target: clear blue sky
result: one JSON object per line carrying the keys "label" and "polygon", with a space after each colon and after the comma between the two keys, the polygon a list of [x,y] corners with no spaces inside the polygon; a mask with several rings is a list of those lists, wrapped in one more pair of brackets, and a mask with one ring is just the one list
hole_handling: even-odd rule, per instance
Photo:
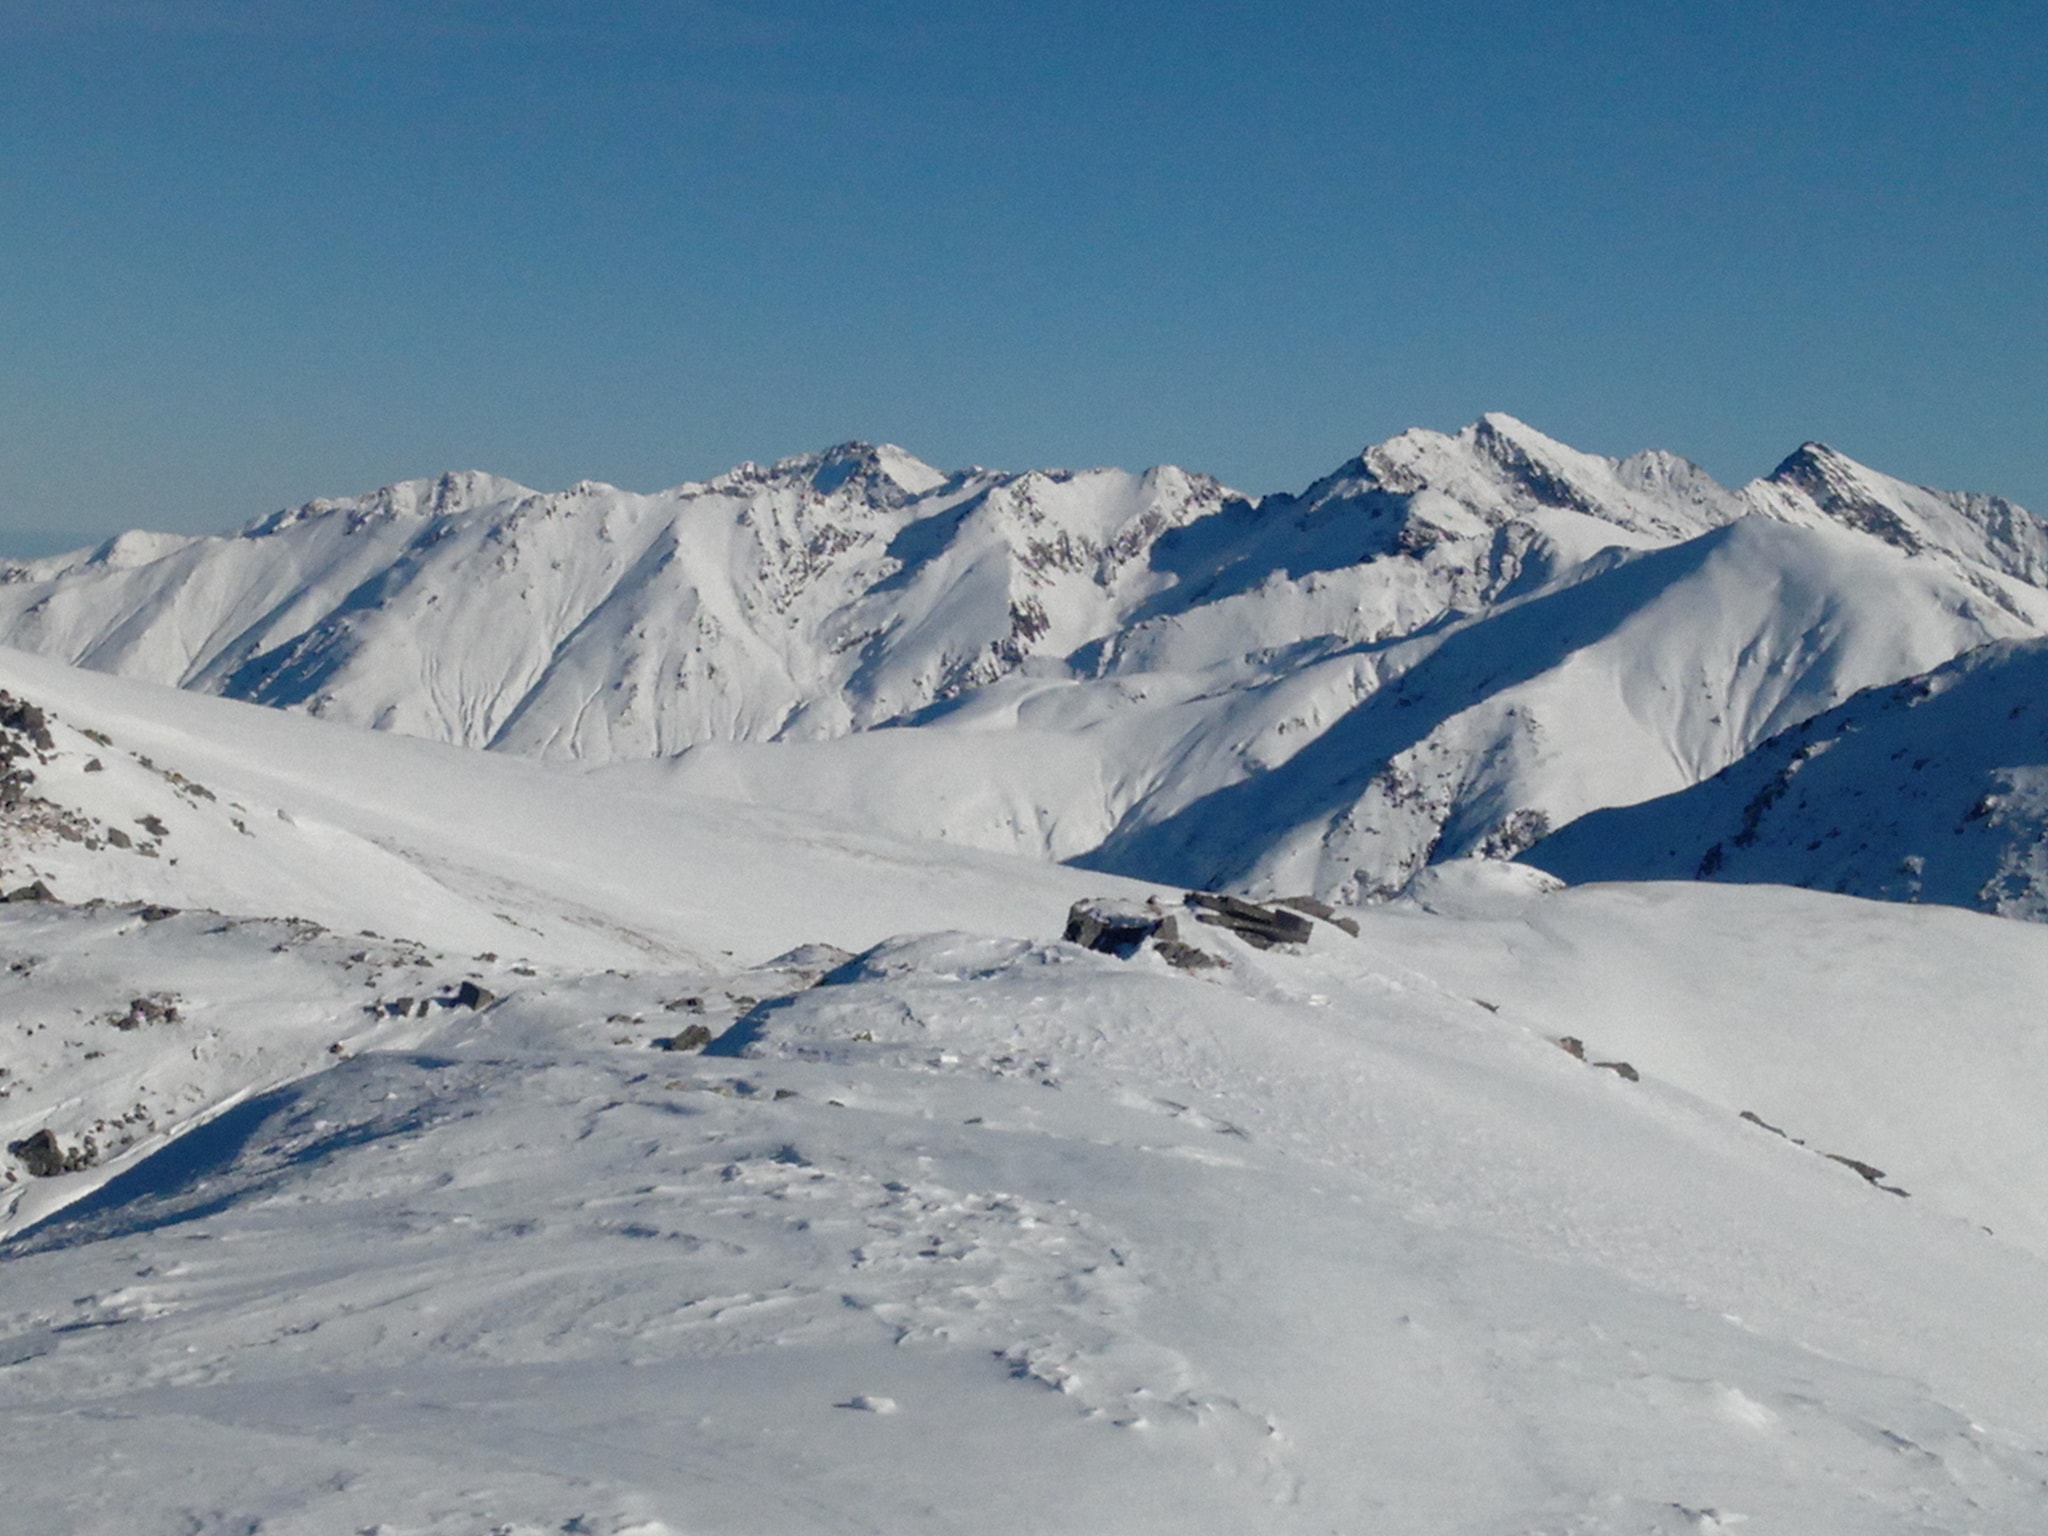
{"label": "clear blue sky", "polygon": [[854,437],[891,439],[944,466],[1186,463],[1252,492],[1296,487],[1403,426],[1455,427],[1494,408],[1597,452],[1668,446],[1737,481],[1813,436],[1911,480],[2003,492],[2048,513],[2048,9],[2040,1],[1632,0],[1478,4],[736,0],[0,0],[0,547],[137,525],[219,531],[284,504],[468,466],[552,488],[587,476],[645,489]]}

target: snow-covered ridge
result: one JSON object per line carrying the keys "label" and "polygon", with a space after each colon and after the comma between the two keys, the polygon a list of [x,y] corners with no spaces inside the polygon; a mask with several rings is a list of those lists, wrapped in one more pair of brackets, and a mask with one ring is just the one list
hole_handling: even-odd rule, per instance
{"label": "snow-covered ridge", "polygon": [[941,471],[892,446],[850,443],[646,495],[589,483],[545,494],[481,473],[450,475],[274,514],[232,539],[122,537],[88,553],[0,568],[0,641],[82,666],[466,746],[591,762],[678,758],[677,778],[734,798],[834,807],[893,829],[1196,884],[1355,897],[1390,894],[1433,859],[1514,850],[1586,812],[1682,789],[1806,716],[1991,641],[2048,634],[2048,535],[2030,514],[1998,499],[1913,488],[1810,443],[1767,478],[1733,491],[1674,455],[1589,456],[1497,413],[1453,434],[1414,429],[1373,447],[1298,494],[1248,498],[1187,470]]}

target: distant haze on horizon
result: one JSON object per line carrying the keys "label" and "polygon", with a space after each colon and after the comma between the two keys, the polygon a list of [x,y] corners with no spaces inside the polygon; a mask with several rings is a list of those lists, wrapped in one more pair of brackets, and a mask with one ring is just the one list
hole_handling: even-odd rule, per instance
{"label": "distant haze on horizon", "polygon": [[1574,1],[1540,6],[986,3],[669,0],[360,0],[342,9],[289,0],[0,0],[0,553],[48,553],[130,526],[222,533],[277,507],[469,467],[550,489],[588,477],[646,491],[854,438],[893,441],[943,468],[1182,464],[1252,493],[1298,489],[1368,444],[1416,424],[1451,431],[1496,408],[1591,453],[1669,448],[1738,485],[1814,438],[1904,480],[2001,494],[2048,513],[2048,17],[2038,4],[1823,0],[1788,8]]}

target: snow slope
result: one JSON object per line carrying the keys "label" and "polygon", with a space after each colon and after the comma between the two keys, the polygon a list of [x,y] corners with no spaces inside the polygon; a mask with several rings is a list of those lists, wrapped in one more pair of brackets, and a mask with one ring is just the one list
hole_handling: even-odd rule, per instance
{"label": "snow slope", "polygon": [[1413,430],[1371,449],[1298,495],[1249,500],[1183,470],[944,474],[893,448],[853,444],[645,497],[590,484],[549,496],[474,474],[283,512],[228,540],[125,535],[96,552],[0,569],[0,639],[80,665],[429,738],[586,762],[681,759],[657,779],[759,806],[822,810],[894,833],[1087,864],[1141,878],[1372,900],[1400,890],[1429,861],[1514,850],[1590,811],[1683,789],[1798,720],[1986,643],[2048,633],[2048,533],[2005,501],[1912,488],[1809,443],[1766,479],[1734,492],[1668,453],[1614,460],[1583,454],[1494,414],[1453,435]]}
{"label": "snow slope", "polygon": [[1690,790],[1625,810],[1590,816],[1529,851],[1529,861],[1573,879],[1694,878],[1800,885],[1889,900],[1946,903],[2033,921],[2048,920],[2048,729],[2041,703],[2048,694],[2048,646],[2029,641],[1987,646],[1920,677],[1865,693],[1778,735],[1720,774]]}
{"label": "snow slope", "polygon": [[[949,932],[891,940],[824,976],[542,971],[484,1010],[441,1009],[409,1040],[351,1042],[328,1069],[254,1093],[0,1249],[0,1390],[9,1518],[47,1532],[1142,1532],[2032,1532],[2048,1467],[2037,1301],[2048,1216],[2032,1017],[2048,936],[2023,925],[1797,893],[1691,887],[1503,890],[1493,865],[1466,886],[1364,914],[1360,940],[1324,927],[1304,953],[1257,953],[1207,934],[1230,969],[1198,977],[1019,935]],[[248,965],[168,920],[140,934],[102,913],[2,908],[0,932],[32,922],[46,1011],[150,943],[195,998]],[[760,992],[704,1057],[649,1049],[680,987]],[[1635,1081],[1574,1058],[1551,1041],[1560,1020],[1635,1063]],[[1909,1196],[1884,1193],[1822,1150],[1876,1162]],[[350,974],[280,987],[312,1004]],[[1738,1117],[1752,1105],[1806,1147]]]}
{"label": "snow slope", "polygon": [[[42,814],[11,817],[0,831],[0,888],[45,880],[58,896],[302,916],[343,932],[369,928],[454,951],[499,950],[511,957],[587,966],[736,955],[750,963],[811,940],[858,948],[896,931],[962,921],[1011,926],[1105,886],[1102,877],[980,852],[905,841],[791,812],[754,810],[677,794],[649,766],[538,762],[374,733],[64,667],[23,653],[0,651],[0,687],[47,710],[55,750],[29,790],[82,823],[129,828],[160,856],[62,837]],[[135,816],[157,815],[166,835],[149,837]]]}

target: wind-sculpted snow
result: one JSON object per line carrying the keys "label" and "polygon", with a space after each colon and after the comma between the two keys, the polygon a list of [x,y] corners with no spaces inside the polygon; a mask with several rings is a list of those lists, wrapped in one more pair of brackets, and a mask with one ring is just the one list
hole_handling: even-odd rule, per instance
{"label": "wind-sculpted snow", "polygon": [[643,496],[589,483],[545,496],[485,475],[450,476],[278,514],[227,540],[126,535],[93,553],[7,567],[0,582],[0,639],[68,662],[408,735],[584,763],[680,758],[662,777],[736,800],[834,812],[891,830],[1158,879],[1372,899],[1400,890],[1428,862],[1479,850],[1505,856],[1586,813],[1683,789],[1800,719],[1988,642],[2048,633],[2048,535],[2031,515],[1998,499],[1913,488],[1809,443],[1766,479],[1734,492],[1669,453],[1601,459],[1494,414],[1455,435],[1415,430],[1374,447],[1299,494],[1249,499],[1181,469],[943,473],[894,448],[853,444]]}

